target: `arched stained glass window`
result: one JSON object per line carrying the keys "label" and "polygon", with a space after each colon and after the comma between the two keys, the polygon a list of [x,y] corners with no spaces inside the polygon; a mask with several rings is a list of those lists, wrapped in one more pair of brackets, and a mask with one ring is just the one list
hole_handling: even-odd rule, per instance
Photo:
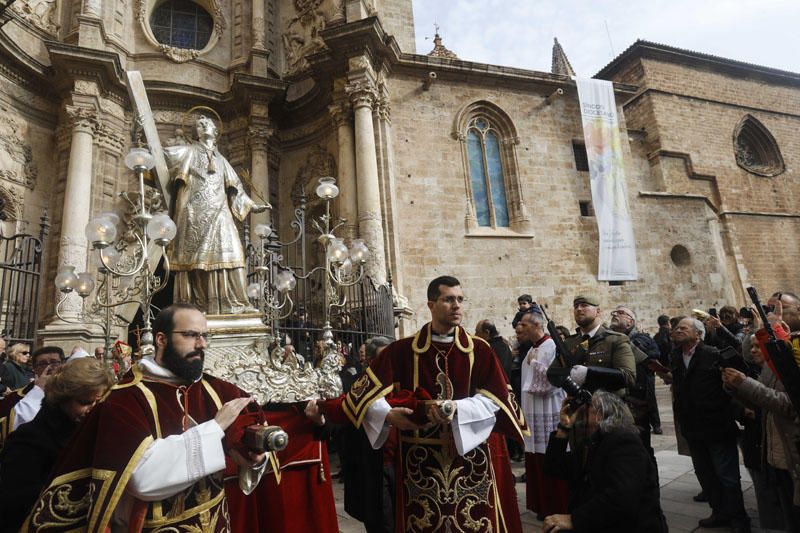
{"label": "arched stained glass window", "polygon": [[471,187],[476,216],[479,226],[500,227],[509,227],[509,218],[504,173],[500,145],[500,136],[485,117],[479,116],[472,119],[469,124],[467,134],[467,149]]}
{"label": "arched stained glass window", "polygon": [[190,0],[166,0],[153,10],[150,20],[150,25],[154,36],[159,43],[178,48],[197,50],[202,50],[209,43],[214,27],[213,17],[201,6]]}

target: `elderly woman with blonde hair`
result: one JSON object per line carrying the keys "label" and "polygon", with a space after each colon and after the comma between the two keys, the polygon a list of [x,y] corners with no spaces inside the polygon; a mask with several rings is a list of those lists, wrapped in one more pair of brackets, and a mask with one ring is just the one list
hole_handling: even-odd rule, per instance
{"label": "elderly woman with blonde hair", "polygon": [[102,362],[92,358],[82,358],[66,363],[50,376],[45,386],[45,394],[41,409],[32,421],[22,425],[10,435],[0,457],[0,532],[18,531],[37,498],[61,452],[80,423],[109,390],[115,381],[112,373]]}

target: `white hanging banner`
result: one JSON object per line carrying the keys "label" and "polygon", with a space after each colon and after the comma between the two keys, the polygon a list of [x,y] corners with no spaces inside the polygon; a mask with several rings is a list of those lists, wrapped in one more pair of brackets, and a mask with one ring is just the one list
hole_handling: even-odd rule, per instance
{"label": "white hanging banner", "polygon": [[634,236],[627,197],[622,150],[616,106],[612,83],[604,80],[588,79],[576,79],[590,175],[592,198],[598,226],[599,244],[598,279],[602,281],[617,281],[634,280],[638,279]]}

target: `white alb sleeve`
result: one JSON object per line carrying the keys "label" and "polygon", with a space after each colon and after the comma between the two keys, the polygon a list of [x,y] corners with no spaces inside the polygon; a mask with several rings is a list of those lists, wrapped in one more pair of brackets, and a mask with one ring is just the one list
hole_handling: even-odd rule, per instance
{"label": "white alb sleeve", "polygon": [[472,397],[456,400],[457,407],[456,414],[451,423],[456,450],[462,456],[487,440],[494,426],[496,418],[494,413],[499,410],[499,406],[482,394],[477,394]]}
{"label": "white alb sleeve", "polygon": [[36,384],[14,407],[14,417],[12,427],[12,431],[17,429],[20,425],[32,421],[41,408],[41,403],[44,397],[44,391]]}
{"label": "white alb sleeve", "polygon": [[382,447],[388,437],[390,431],[390,427],[386,422],[386,416],[392,408],[383,397],[373,403],[367,410],[362,424],[366,434],[373,448],[378,449]]}
{"label": "white alb sleeve", "polygon": [[147,448],[128,482],[126,490],[138,499],[145,501],[154,501],[168,498],[189,487],[201,478],[225,468],[225,456],[222,444],[224,433],[216,420],[210,420],[189,429],[183,433],[156,440]]}

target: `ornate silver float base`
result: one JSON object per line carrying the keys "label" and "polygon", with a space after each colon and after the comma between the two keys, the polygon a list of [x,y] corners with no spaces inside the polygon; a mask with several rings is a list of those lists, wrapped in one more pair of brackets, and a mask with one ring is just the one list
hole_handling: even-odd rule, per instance
{"label": "ornate silver float base", "polygon": [[338,373],[340,369],[335,353],[325,357],[320,368],[316,369],[307,364],[301,367],[295,357],[289,357],[285,362],[283,349],[276,345],[275,339],[261,321],[260,314],[254,313],[235,315],[211,315],[207,316],[209,331],[214,340],[206,353],[205,370],[210,374],[233,383],[257,398],[260,403],[289,403],[318,398],[332,398],[341,394],[342,386]]}

